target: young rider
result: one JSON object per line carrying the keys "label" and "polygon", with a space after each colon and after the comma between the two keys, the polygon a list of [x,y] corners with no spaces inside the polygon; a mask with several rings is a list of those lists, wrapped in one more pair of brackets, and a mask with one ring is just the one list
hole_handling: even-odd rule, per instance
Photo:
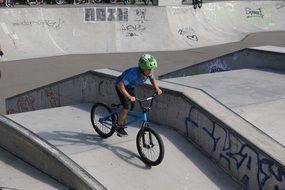
{"label": "young rider", "polygon": [[122,103],[122,107],[120,113],[118,117],[116,130],[118,134],[120,137],[129,135],[127,133],[122,126],[128,113],[130,106],[130,101],[132,105],[133,106],[136,99],[135,89],[138,85],[142,84],[148,79],[149,79],[155,91],[158,95],[162,95],[162,91],[159,87],[156,80],[155,79],[153,74],[153,70],[157,67],[157,62],[155,58],[151,55],[149,54],[143,54],[139,59],[138,63],[138,67],[132,67],[124,71],[121,75],[116,78],[115,84],[116,90],[121,103]]}

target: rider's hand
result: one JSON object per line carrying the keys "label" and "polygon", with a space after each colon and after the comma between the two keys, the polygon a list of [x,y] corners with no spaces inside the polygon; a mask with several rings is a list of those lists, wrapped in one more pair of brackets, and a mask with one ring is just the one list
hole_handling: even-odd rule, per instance
{"label": "rider's hand", "polygon": [[130,96],[129,99],[130,102],[135,102],[136,101],[136,97],[132,96]]}
{"label": "rider's hand", "polygon": [[158,95],[161,95],[162,93],[162,91],[159,87],[156,91],[157,96]]}

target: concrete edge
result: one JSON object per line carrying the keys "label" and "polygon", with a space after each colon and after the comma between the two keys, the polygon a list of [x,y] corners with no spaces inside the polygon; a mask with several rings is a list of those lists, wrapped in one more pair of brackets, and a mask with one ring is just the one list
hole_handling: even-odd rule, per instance
{"label": "concrete edge", "polygon": [[0,114],[0,146],[18,157],[61,183],[67,187],[71,189],[85,190],[106,189],[103,185],[94,178],[82,168],[68,157],[62,152],[55,147],[26,128],[4,116]]}
{"label": "concrete edge", "polygon": [[[251,48],[246,48],[236,51],[219,56],[209,60],[190,66],[185,67],[178,70],[167,73],[159,76],[159,79],[165,79],[179,77],[189,76],[194,75],[211,73],[242,69],[247,68],[251,68],[256,69],[265,68],[274,70],[278,70],[285,71],[285,64],[283,64],[284,56],[285,58],[285,53],[281,51],[279,52],[275,51],[271,51],[268,49],[258,49],[258,47],[254,48],[255,47],[249,47]],[[265,57],[266,54],[269,57]]]}

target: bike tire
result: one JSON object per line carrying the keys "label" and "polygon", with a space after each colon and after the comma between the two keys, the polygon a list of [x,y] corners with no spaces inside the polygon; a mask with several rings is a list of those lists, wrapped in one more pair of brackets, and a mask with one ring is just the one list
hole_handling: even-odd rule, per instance
{"label": "bike tire", "polygon": [[197,7],[197,0],[192,0],[193,8],[196,9]]}
{"label": "bike tire", "polygon": [[82,3],[82,0],[74,0],[73,4],[76,5],[78,5]]}
{"label": "bike tire", "polygon": [[[148,165],[155,166],[159,165],[162,161],[164,157],[164,145],[162,140],[159,134],[157,133],[152,129],[148,127],[145,127],[139,131],[137,135],[136,142],[138,152],[142,159],[144,163],[145,163]],[[146,147],[143,146],[143,134],[145,138]],[[154,146],[150,145],[150,139],[152,139],[153,145]],[[158,153],[158,156],[154,156],[154,153]],[[153,148],[158,148],[158,150],[157,151]],[[150,153],[150,156],[147,155],[147,153]],[[153,147],[148,147],[151,146]],[[146,149],[148,150],[143,150]]]}
{"label": "bike tire", "polygon": [[60,5],[64,4],[65,1],[63,0],[55,0],[56,4]]}
{"label": "bike tire", "polygon": [[102,0],[94,0],[95,3],[102,3]]}
{"label": "bike tire", "polygon": [[147,5],[149,4],[150,0],[143,0],[144,4]]}
{"label": "bike tire", "polygon": [[202,0],[197,0],[197,4],[200,9],[202,6]]}
{"label": "bike tire", "polygon": [[[100,117],[106,116],[106,115],[111,113],[112,112],[110,108],[106,105],[102,103],[97,103],[95,104],[94,104],[91,110],[91,122],[95,131],[102,137],[105,138],[112,136],[115,131],[115,128],[113,127],[108,127],[100,123],[99,118],[100,120]],[[112,115],[111,118],[112,124],[114,124],[116,119],[114,115]]]}

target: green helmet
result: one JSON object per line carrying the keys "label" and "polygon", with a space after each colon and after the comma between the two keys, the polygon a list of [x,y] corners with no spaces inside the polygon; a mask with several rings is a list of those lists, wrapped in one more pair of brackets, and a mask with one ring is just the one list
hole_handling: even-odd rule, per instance
{"label": "green helmet", "polygon": [[157,67],[157,63],[156,59],[151,55],[149,54],[145,54],[141,56],[139,60],[138,65],[140,69],[153,69]]}

